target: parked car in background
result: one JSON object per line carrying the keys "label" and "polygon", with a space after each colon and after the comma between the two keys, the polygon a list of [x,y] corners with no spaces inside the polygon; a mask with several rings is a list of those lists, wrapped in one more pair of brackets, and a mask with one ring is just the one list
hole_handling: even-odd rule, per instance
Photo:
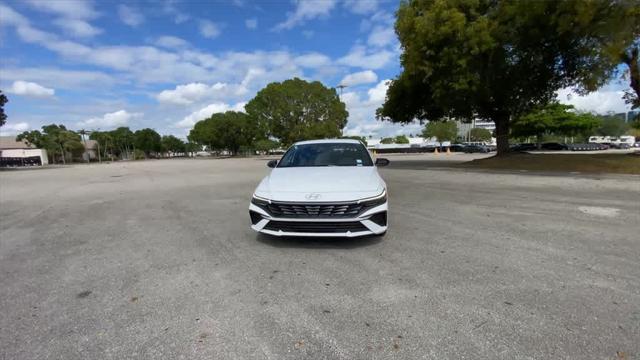
{"label": "parked car in background", "polygon": [[612,143],[610,147],[614,149],[630,149],[632,146],[629,144],[625,142],[622,142],[618,143]]}
{"label": "parked car in background", "polygon": [[588,151],[603,150],[607,150],[610,146],[606,144],[592,143],[582,143],[580,144],[568,144],[567,146],[568,150],[573,151]]}
{"label": "parked car in background", "polygon": [[449,146],[449,150],[452,152],[464,152],[466,146],[462,144],[453,144]]}
{"label": "parked car in background", "polygon": [[464,151],[466,153],[488,153],[491,151],[489,147],[484,145],[469,145],[465,146]]}
{"label": "parked car in background", "polygon": [[519,144],[515,144],[511,146],[511,150],[514,151],[528,151],[535,150],[537,149],[537,145],[532,143],[523,143]]}
{"label": "parked car in background", "polygon": [[547,142],[549,143],[545,143],[541,144],[541,149],[544,150],[550,150],[554,151],[567,150],[567,145],[565,144],[554,142]]}

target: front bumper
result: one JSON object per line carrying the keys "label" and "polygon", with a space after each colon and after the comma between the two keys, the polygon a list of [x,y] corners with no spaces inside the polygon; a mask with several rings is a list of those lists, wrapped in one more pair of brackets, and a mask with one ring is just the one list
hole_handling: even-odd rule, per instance
{"label": "front bumper", "polygon": [[385,233],[388,227],[387,220],[388,203],[386,202],[367,210],[355,217],[349,218],[339,218],[329,217],[325,218],[309,217],[296,218],[284,217],[274,217],[262,208],[252,203],[249,205],[250,216],[252,220],[251,229],[268,235],[279,236],[320,237],[357,237],[371,235],[377,235]]}

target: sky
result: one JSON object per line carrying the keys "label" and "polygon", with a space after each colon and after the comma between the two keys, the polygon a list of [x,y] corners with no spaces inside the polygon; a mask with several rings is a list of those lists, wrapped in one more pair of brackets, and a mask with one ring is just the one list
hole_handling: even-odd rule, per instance
{"label": "sky", "polygon": [[[311,81],[320,81],[327,87],[346,85],[341,96],[350,112],[345,134],[377,137],[419,133],[422,126],[418,124],[402,126],[375,120],[375,111],[384,101],[388,81],[400,73],[400,47],[393,29],[394,14],[399,2],[371,0],[225,1],[128,1],[38,0],[0,1],[0,87],[10,100],[4,109],[8,116],[7,124],[0,129],[4,136],[54,123],[65,124],[69,129],[108,130],[127,125],[133,130],[150,127],[163,134],[174,134],[184,139],[194,123],[215,113],[230,110],[243,111],[245,103],[268,83],[298,77]],[[627,107],[621,97],[626,84],[616,81],[588,96],[579,96],[569,88],[559,91],[559,101],[572,104],[581,110],[603,113],[625,111]]]}

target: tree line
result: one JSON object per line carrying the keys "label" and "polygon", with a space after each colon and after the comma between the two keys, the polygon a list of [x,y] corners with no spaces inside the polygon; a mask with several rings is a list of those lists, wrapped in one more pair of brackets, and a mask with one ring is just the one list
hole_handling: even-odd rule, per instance
{"label": "tree line", "polygon": [[67,129],[64,125],[51,124],[42,126],[41,130],[26,131],[18,135],[15,139],[46,150],[51,163],[64,163],[81,160],[85,151],[86,137],[97,142],[97,147],[88,150],[96,151],[96,155],[102,158],[114,160],[139,159],[143,158],[187,155],[188,153],[198,151],[199,145],[186,142],[172,135],[166,135],[162,136],[154,130],[149,128],[133,131],[126,127],[122,127],[109,131],[87,131],[83,130],[75,131]]}
{"label": "tree line", "polygon": [[109,131],[75,131],[68,129],[63,125],[54,124],[43,126],[41,130],[26,131],[18,135],[17,139],[47,150],[52,162],[66,162],[81,159],[85,150],[84,142],[88,139],[97,141],[96,153],[99,157],[114,160],[137,159],[144,158],[188,155],[203,149],[213,152],[224,152],[235,155],[241,152],[253,153],[258,152],[267,152],[305,139],[340,137],[348,116],[345,105],[339,98],[335,89],[328,88],[318,81],[310,82],[296,78],[280,82],[270,83],[246,104],[246,112],[229,111],[222,113],[216,113],[196,123],[185,141],[172,135],[161,135],[151,128],[146,128],[134,131],[127,127],[122,127]]}

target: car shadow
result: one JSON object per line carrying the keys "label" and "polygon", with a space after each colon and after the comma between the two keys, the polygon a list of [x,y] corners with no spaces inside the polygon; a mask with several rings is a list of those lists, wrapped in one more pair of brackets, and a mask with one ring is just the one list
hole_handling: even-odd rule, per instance
{"label": "car shadow", "polygon": [[281,237],[264,234],[257,234],[256,240],[261,243],[274,247],[283,248],[321,249],[352,249],[370,246],[373,246],[382,242],[384,238],[381,236],[368,236],[353,238],[319,237]]}

